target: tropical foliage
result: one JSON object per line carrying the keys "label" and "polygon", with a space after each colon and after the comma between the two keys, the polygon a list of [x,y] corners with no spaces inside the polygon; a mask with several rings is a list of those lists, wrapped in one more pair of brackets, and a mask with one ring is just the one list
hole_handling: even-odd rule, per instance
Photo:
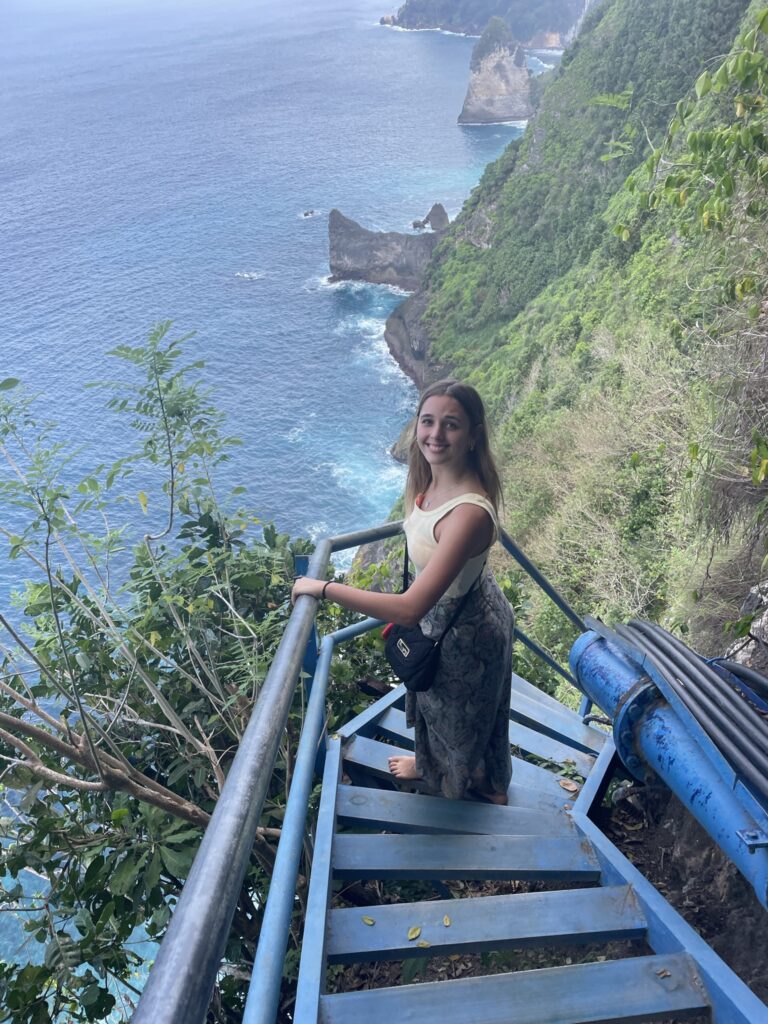
{"label": "tropical foliage", "polygon": [[[2,759],[4,908],[22,917],[29,941],[15,962],[0,966],[0,1019],[26,1024],[128,1017],[146,971],[145,960],[162,934],[222,787],[286,620],[294,556],[309,550],[242,511],[219,504],[213,483],[234,441],[221,433],[221,421],[200,384],[201,365],[184,363],[184,339],[173,338],[166,323],[153,332],[146,346],[122,346],[113,353],[125,366],[120,383],[107,386],[111,411],[126,418],[138,440],[136,451],[77,480],[70,457],[50,426],[36,423],[34,399],[12,378],[0,383],[0,450],[7,471],[0,478],[0,501],[7,512],[0,529],[28,581],[13,612],[0,612],[0,755]],[[243,1001],[243,979],[253,955],[280,827],[302,709],[299,697],[281,749],[239,904],[211,1020],[229,1020]],[[340,714],[359,698],[350,682],[357,675],[354,653],[341,669],[335,695]],[[129,526],[115,526],[123,508],[147,530],[137,544],[125,539]]]}

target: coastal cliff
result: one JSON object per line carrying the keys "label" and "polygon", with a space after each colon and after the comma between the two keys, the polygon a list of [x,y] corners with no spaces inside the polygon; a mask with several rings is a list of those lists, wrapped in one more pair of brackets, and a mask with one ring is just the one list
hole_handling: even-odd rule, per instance
{"label": "coastal cliff", "polygon": [[525,56],[521,46],[503,47],[485,55],[471,71],[469,84],[462,110],[458,118],[459,124],[488,124],[529,119],[532,112],[530,96],[530,73],[526,66]]}
{"label": "coastal cliff", "polygon": [[412,291],[419,287],[426,267],[448,224],[448,218],[442,206],[436,203],[420,226],[437,223],[443,227],[439,230],[417,234],[370,231],[334,208],[329,214],[329,256],[331,281],[358,280],[376,284],[385,284]]}
{"label": "coastal cliff", "polygon": [[[733,56],[718,70],[750,5],[747,0],[604,0],[591,6],[576,40],[546,83],[525,134],[488,167],[430,262],[423,287],[391,314],[384,334],[394,357],[420,386],[450,372],[480,388],[493,423],[506,500],[505,525],[578,607],[598,607],[614,619],[638,616],[683,622],[693,645],[705,652],[723,654],[723,623],[739,626],[744,595],[758,582],[765,541],[766,482],[753,467],[768,459],[768,384],[763,361],[768,329],[764,248],[765,210],[722,199],[733,181],[749,181],[749,153],[718,183],[696,172],[705,156],[695,145],[754,117],[765,132],[763,105],[743,116],[732,99],[746,92]],[[533,596],[527,624],[555,649],[563,640]],[[731,53],[742,53],[755,36],[753,15]],[[722,230],[712,230],[713,210],[725,218]],[[768,35],[762,31],[753,47],[763,53]],[[667,134],[676,111],[676,135]],[[712,69],[702,89],[702,71]]]}
{"label": "coastal cliff", "polygon": [[545,38],[563,40],[581,18],[591,0],[544,0],[534,5],[528,0],[489,0],[483,4],[469,3],[464,0],[408,0],[393,14],[384,15],[380,20],[382,24],[409,29],[441,29],[467,35],[481,35],[490,17],[502,17],[511,28],[516,39],[524,41],[526,45],[539,46],[544,44],[533,40]]}

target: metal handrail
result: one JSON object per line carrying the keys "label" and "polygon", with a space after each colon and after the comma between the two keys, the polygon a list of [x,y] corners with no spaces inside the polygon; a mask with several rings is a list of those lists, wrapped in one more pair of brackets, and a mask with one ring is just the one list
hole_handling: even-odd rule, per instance
{"label": "metal handrail", "polygon": [[[195,1024],[204,1020],[252,849],[279,746],[300,673],[305,647],[312,631],[317,603],[307,595],[297,600],[209,823],[132,1019],[135,1024]],[[402,529],[399,522],[318,542],[307,575],[324,578],[332,551],[364,544],[397,534]]]}
{"label": "metal handrail", "polygon": [[502,529],[499,533],[499,541],[505,549],[518,563],[531,578],[578,629],[582,632],[586,632],[587,628],[584,622],[565,600],[549,582],[534,563],[530,560],[506,532]]}
{"label": "metal handrail", "polygon": [[270,895],[265,908],[246,1006],[241,1024],[273,1024],[277,1012],[283,967],[294,901],[294,894],[302,850],[302,841],[314,774],[316,755],[324,730],[325,720],[325,701],[332,657],[335,646],[384,624],[381,620],[368,618],[323,637],[293,772],[292,782],[283,822],[282,832],[270,884]]}
{"label": "metal handrail", "polygon": [[[317,601],[304,594],[296,602],[209,823],[132,1019],[135,1024],[202,1024],[207,1011],[256,834],[278,750],[300,675],[305,649],[312,633]],[[331,553],[395,536],[403,530],[401,520],[319,541],[306,573],[315,578],[325,578]],[[499,532],[502,545],[575,625],[585,630],[582,621],[536,567],[504,531]]]}

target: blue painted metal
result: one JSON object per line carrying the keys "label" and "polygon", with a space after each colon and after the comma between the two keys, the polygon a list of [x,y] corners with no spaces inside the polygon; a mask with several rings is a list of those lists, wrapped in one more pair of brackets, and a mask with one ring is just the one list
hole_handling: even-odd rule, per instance
{"label": "blue painted metal", "polygon": [[[621,650],[592,631],[579,638],[571,650],[571,666],[594,701],[615,719],[614,734],[617,749],[628,769],[633,772],[643,764],[661,777],[725,852],[751,884],[762,904],[768,907],[768,850],[750,850],[739,836],[740,831],[763,831],[766,826],[765,816],[755,801],[749,809],[738,799],[734,799],[735,789],[726,781],[732,774],[716,749],[700,729],[694,735],[636,663]],[[628,751],[624,722],[632,723],[632,748]]]}
{"label": "blue painted metal", "polygon": [[549,582],[534,563],[530,560],[506,532],[501,529],[499,539],[504,548],[553,602],[580,631],[585,631],[586,627],[584,622],[559,593]]}
{"label": "blue painted metal", "polygon": [[630,861],[606,838],[590,816],[599,794],[611,776],[616,753],[613,742],[609,741],[601,753],[591,774],[576,801],[572,813],[573,821],[594,849],[602,868],[602,885],[630,885],[646,918],[648,925],[647,943],[658,953],[676,953],[684,951],[694,958],[713,1008],[713,1021],[717,1024],[768,1024],[768,1007],[730,970],[701,937],[671,906]]}
{"label": "blue painted metal", "polygon": [[324,637],[322,642],[294,767],[292,782],[283,822],[282,833],[270,884],[270,894],[263,917],[259,942],[242,1024],[272,1024],[277,1012],[283,964],[294,903],[294,893],[302,849],[308,802],[312,788],[316,753],[325,725],[325,700],[332,656],[335,646],[381,625],[379,620],[367,619]]}
{"label": "blue painted metal", "polygon": [[523,645],[527,647],[541,660],[575,687],[578,688],[578,683],[569,672],[562,667],[550,654],[535,641],[530,638],[522,630],[515,626],[514,631],[514,635]]}
{"label": "blue painted metal", "polygon": [[[317,601],[304,595],[296,602],[222,791],[139,1002],[132,1019],[135,1024],[200,1024],[204,1021],[252,848],[278,749],[299,676],[306,645],[313,628]],[[397,522],[318,542],[309,564],[308,575],[324,579],[332,552],[364,544],[400,533],[403,524]]]}
{"label": "blue painted metal", "polygon": [[319,1000],[325,989],[326,953],[326,915],[332,878],[331,862],[333,854],[337,789],[341,771],[341,757],[342,741],[337,733],[328,738],[323,784],[313,858],[313,866],[306,908],[302,946],[303,953],[294,1014],[294,1021],[317,1021],[319,1013]]}
{"label": "blue painted metal", "polygon": [[[309,689],[311,692],[311,687],[317,665],[319,646],[319,639],[316,624],[313,620],[312,630],[307,642],[302,663],[302,672],[310,678]],[[305,555],[294,556],[294,569],[297,576],[305,576],[309,571],[309,557]]]}

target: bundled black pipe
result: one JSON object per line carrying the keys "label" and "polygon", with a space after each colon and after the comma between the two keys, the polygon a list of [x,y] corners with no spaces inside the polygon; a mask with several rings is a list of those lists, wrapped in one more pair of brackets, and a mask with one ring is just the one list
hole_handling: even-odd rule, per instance
{"label": "bundled black pipe", "polygon": [[726,659],[718,659],[717,664],[721,666],[735,676],[741,680],[758,696],[767,701],[768,701],[768,678],[751,668],[734,661]]}
{"label": "bundled black pipe", "polygon": [[628,626],[617,626],[614,632],[650,659],[723,755],[727,758],[734,768],[763,800],[768,801],[768,723],[752,706],[739,696],[715,670],[678,640],[660,627],[640,620],[631,620]]}

